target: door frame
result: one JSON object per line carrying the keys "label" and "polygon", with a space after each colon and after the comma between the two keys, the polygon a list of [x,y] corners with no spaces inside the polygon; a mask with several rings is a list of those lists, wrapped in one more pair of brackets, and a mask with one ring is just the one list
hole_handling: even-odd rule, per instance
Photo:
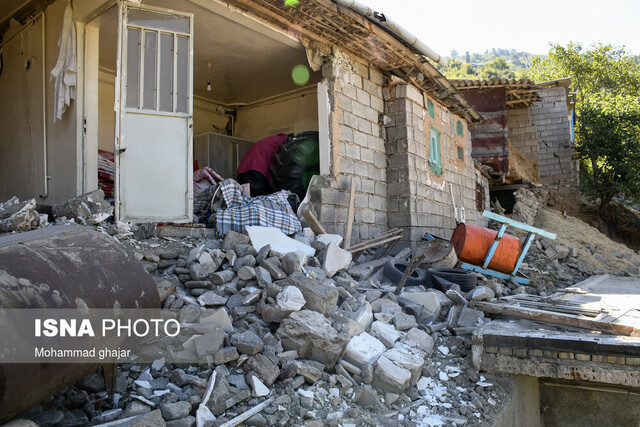
{"label": "door frame", "polygon": [[[114,108],[116,113],[115,124],[114,159],[116,172],[115,179],[115,204],[114,208],[115,220],[119,221],[122,215],[123,203],[120,192],[121,183],[120,156],[127,148],[125,123],[127,114],[145,114],[144,110],[127,113],[126,100],[124,96],[127,82],[127,58],[124,51],[124,47],[127,42],[127,10],[131,8],[188,17],[189,23],[188,73],[189,77],[187,88],[188,99],[187,104],[187,113],[163,113],[156,110],[153,115],[161,116],[182,117],[187,120],[187,171],[185,195],[186,212],[183,217],[166,219],[175,222],[191,222],[193,214],[193,81],[194,25],[194,14],[186,13],[167,8],[144,5],[125,0],[118,0],[117,56],[116,61],[115,97]],[[177,83],[177,74],[176,65],[174,64],[173,76],[174,100],[174,106],[176,105]],[[150,221],[158,220],[149,218]]]}

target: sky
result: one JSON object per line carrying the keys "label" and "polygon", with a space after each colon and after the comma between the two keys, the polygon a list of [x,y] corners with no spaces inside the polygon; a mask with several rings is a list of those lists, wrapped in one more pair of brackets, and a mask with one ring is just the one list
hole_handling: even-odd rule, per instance
{"label": "sky", "polygon": [[442,56],[449,56],[454,48],[461,56],[467,51],[479,54],[490,48],[514,49],[534,54],[547,54],[550,42],[565,45],[570,41],[579,42],[587,46],[599,41],[617,46],[625,45],[626,52],[640,56],[640,0],[537,0],[533,1],[513,0],[495,0],[488,2],[469,0],[358,0],[359,2],[387,15]]}

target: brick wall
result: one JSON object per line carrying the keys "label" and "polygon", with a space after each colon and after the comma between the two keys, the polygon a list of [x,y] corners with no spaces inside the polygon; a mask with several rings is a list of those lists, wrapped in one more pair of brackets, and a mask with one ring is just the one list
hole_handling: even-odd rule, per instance
{"label": "brick wall", "polygon": [[534,104],[531,109],[531,124],[536,127],[538,138],[538,158],[540,179],[550,194],[552,204],[571,206],[576,204],[578,199],[577,183],[578,183],[576,162],[573,158],[573,152],[571,146],[565,90],[561,87],[552,87],[539,90],[541,101]]}
{"label": "brick wall", "polygon": [[379,121],[384,109],[382,90],[384,79],[381,73],[353,60],[337,50],[323,68],[323,78],[327,81],[330,106],[329,129],[331,149],[331,177],[325,177],[323,188],[312,191],[310,197],[320,221],[330,233],[344,234],[346,227],[350,182],[354,180],[355,190],[355,215],[352,236],[353,240],[373,238],[387,230],[387,184],[385,147],[382,129]]}
{"label": "brick wall", "polygon": [[[427,231],[448,238],[456,226],[448,183],[452,183],[457,206],[464,206],[468,222],[483,222],[476,208],[476,183],[484,184],[488,207],[488,185],[485,178],[476,171],[471,155],[471,139],[465,120],[449,112],[434,99],[434,119],[427,112],[427,98],[415,87],[404,84],[386,84],[382,73],[358,62],[336,50],[323,67],[323,76],[328,88],[329,105],[330,175],[322,177],[319,185],[310,190],[310,199],[320,221],[330,233],[345,233],[351,179],[355,185],[355,217],[352,240],[368,239],[395,227],[405,227],[403,246],[419,241]],[[432,127],[441,132],[441,148],[444,170],[442,177],[435,176],[428,163],[429,131]],[[456,127],[459,120],[462,127],[462,135],[457,135]],[[458,159],[458,146],[461,150],[462,160]]]}
{"label": "brick wall", "polygon": [[[480,214],[476,209],[476,182],[487,185],[485,178],[477,176],[471,155],[471,140],[466,122],[448,111],[434,99],[428,97],[411,85],[399,84],[385,88],[385,109],[388,120],[386,127],[387,135],[386,145],[388,160],[388,210],[390,227],[406,226],[405,244],[419,241],[427,231],[448,238],[456,226],[449,184],[453,184],[453,192],[457,207],[464,206],[467,220],[472,223],[482,222]],[[429,132],[432,127],[441,132],[441,150],[444,174],[437,176],[428,164],[429,144]],[[428,100],[434,104],[434,118],[430,117],[427,107]],[[463,136],[457,135],[456,128],[458,120],[463,124]],[[458,146],[462,149],[462,160],[458,160]]]}
{"label": "brick wall", "polygon": [[512,144],[521,154],[530,159],[536,164],[538,161],[538,139],[536,126],[531,123],[531,119],[530,108],[520,108],[516,109],[507,109],[507,115],[508,137]]}

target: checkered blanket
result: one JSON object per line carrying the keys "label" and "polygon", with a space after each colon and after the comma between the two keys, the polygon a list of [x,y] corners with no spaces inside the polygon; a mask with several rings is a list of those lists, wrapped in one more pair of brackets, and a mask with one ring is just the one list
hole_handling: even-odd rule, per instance
{"label": "checkered blanket", "polygon": [[221,196],[224,201],[224,208],[216,211],[216,226],[218,233],[224,235],[231,230],[243,233],[246,226],[258,226],[275,227],[287,235],[293,234],[303,229],[296,215],[291,208],[287,200],[289,192],[285,190],[265,196],[249,197],[244,194],[240,185],[235,180],[227,179],[220,183]]}

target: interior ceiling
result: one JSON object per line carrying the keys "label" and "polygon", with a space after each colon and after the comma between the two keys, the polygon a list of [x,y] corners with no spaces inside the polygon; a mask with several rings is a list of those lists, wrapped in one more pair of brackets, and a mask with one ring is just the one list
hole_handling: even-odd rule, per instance
{"label": "interior ceiling", "polygon": [[[304,49],[300,43],[260,24],[211,0],[203,1],[198,0],[177,2],[171,0],[150,0],[142,3],[194,14],[194,95],[212,100],[226,105],[251,103],[299,88],[293,83],[291,72],[294,66],[300,64],[308,65]],[[100,20],[100,65],[111,70],[115,70],[117,16],[115,8],[111,8]],[[207,63],[210,59],[212,65],[210,75],[212,91],[207,91],[208,72]],[[308,84],[317,83],[321,77],[319,72],[311,72],[311,78]]]}

